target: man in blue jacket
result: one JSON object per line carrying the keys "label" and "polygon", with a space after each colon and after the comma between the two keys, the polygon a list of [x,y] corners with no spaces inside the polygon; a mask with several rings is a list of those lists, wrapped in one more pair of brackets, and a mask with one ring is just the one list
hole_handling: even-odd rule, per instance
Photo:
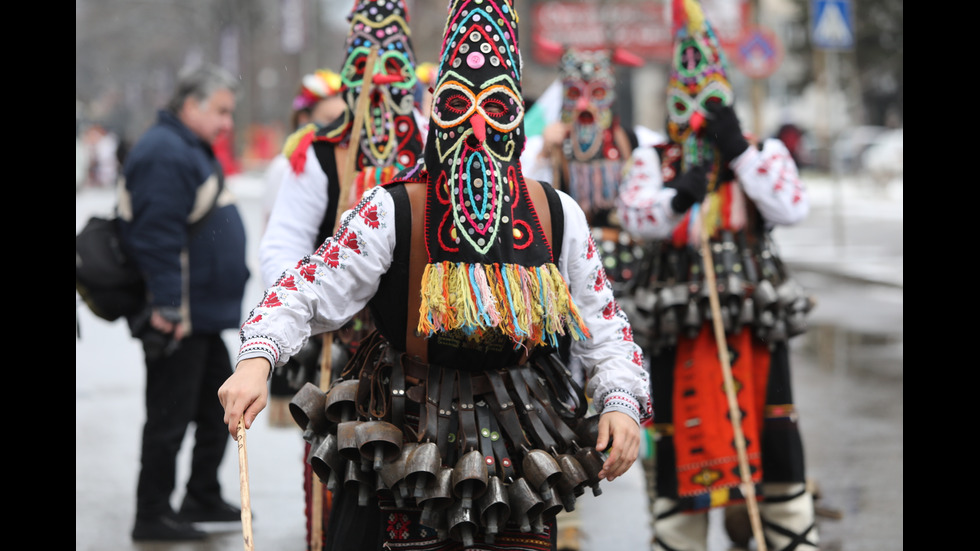
{"label": "man in blue jacket", "polygon": [[[181,76],[169,105],[159,112],[157,121],[128,153],[123,170],[125,185],[120,187],[120,210],[124,245],[140,267],[148,283],[148,311],[129,320],[134,337],[142,339],[146,365],[146,420],[143,431],[135,526],[131,534],[134,540],[190,540],[206,538],[207,533],[194,526],[195,522],[240,521],[240,510],[223,500],[217,472],[229,441],[221,404],[215,398],[217,389],[232,372],[229,353],[220,332],[240,327],[242,298],[249,272],[245,262],[245,227],[230,192],[223,184],[223,172],[211,146],[218,137],[232,129],[238,81],[223,69],[205,65]],[[175,486],[176,458],[190,422],[196,426],[191,472],[180,511],[175,513],[170,501]]]}

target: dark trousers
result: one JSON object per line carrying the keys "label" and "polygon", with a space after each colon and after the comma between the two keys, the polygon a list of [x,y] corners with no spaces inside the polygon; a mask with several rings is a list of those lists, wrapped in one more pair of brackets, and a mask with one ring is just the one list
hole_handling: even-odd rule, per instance
{"label": "dark trousers", "polygon": [[151,518],[171,511],[170,497],[175,487],[177,455],[190,423],[196,426],[190,478],[187,483],[187,494],[207,501],[221,496],[218,470],[231,437],[223,420],[224,412],[217,396],[218,387],[233,373],[228,350],[219,334],[191,335],[182,340],[177,350],[167,357],[147,363],[145,398],[146,418],[142,436],[141,467],[137,489],[137,518]]}

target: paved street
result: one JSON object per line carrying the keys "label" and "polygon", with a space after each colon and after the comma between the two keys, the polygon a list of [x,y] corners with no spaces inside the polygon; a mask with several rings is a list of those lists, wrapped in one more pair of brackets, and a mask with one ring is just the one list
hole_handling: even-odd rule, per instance
{"label": "paved street", "polygon": [[[818,505],[841,518],[819,517],[824,551],[902,550],[903,546],[903,233],[901,183],[878,189],[863,181],[842,182],[814,176],[810,184],[814,205],[810,218],[798,227],[777,230],[775,237],[787,262],[819,302],[811,318],[811,332],[793,341],[794,384],[810,475],[822,491]],[[144,371],[141,351],[121,321],[109,324],[92,316],[76,297],[76,439],[76,551],[230,551],[243,549],[241,526],[213,535],[208,541],[194,544],[134,544],[129,537],[133,520],[143,414]],[[261,551],[298,551],[306,548],[303,509],[303,443],[298,429],[271,427],[264,412],[246,436],[255,548]],[[648,550],[651,536],[643,470],[636,464],[623,478],[602,485],[602,496],[581,498],[576,512],[581,526],[582,551]],[[252,277],[246,294],[245,311],[260,297],[256,249],[261,225],[261,182],[253,175],[229,177],[228,186],[238,195],[247,226]],[[86,189],[76,195],[76,231],[91,213],[110,211],[114,199],[108,190]],[[226,499],[239,503],[239,465],[232,439],[220,474]],[[720,525],[720,513],[714,513],[709,551],[728,551],[730,545]],[[189,454],[180,456],[178,491],[186,477]],[[225,335],[230,349],[237,352],[237,333]]]}

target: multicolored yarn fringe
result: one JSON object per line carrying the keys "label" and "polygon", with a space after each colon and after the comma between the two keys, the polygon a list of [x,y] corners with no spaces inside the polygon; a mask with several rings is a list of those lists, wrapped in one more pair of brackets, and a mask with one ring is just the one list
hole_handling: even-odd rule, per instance
{"label": "multicolored yarn fringe", "polygon": [[590,334],[557,267],[552,263],[530,268],[514,264],[470,264],[445,262],[426,265],[422,280],[419,331],[427,336],[442,331],[460,330],[468,337],[478,338],[485,332],[492,329],[498,330],[519,345],[536,346],[558,346],[558,338],[569,333],[574,340],[589,338]]}

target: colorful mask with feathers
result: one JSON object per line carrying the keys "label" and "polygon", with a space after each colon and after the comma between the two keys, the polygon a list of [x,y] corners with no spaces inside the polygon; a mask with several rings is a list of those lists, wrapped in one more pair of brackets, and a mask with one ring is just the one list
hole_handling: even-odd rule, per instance
{"label": "colorful mask with feathers", "polygon": [[425,151],[427,186],[425,233],[428,261],[423,278],[420,333],[461,332],[463,337],[481,339],[490,333],[506,335],[514,345],[557,344],[557,337],[570,329],[575,339],[588,334],[553,259],[551,248],[526,189],[519,158],[525,144],[521,82],[522,61],[517,41],[518,18],[510,0],[455,0],[451,1],[437,73],[429,133]]}
{"label": "colorful mask with feathers", "polygon": [[724,53],[712,28],[696,0],[673,0],[674,44],[671,70],[667,87],[667,129],[670,139],[684,147],[685,170],[690,166],[715,157],[715,151],[698,136],[697,129],[709,114],[705,107],[709,102],[719,102],[730,106],[734,100],[734,94],[728,78]]}
{"label": "colorful mask with feathers", "polygon": [[[403,0],[357,0],[349,16],[350,26],[346,41],[346,58],[340,73],[342,83],[341,92],[347,104],[347,109],[343,115],[319,133],[318,138],[340,144],[350,141],[359,96],[363,92],[370,94],[370,101],[361,126],[359,143],[350,146],[351,152],[357,155],[355,166],[360,179],[368,178],[365,188],[388,181],[397,171],[416,165],[422,150],[422,139],[413,115],[415,89],[417,82],[415,70],[415,54],[411,43],[407,9]],[[365,84],[366,63],[373,46],[379,47],[373,80]]]}

